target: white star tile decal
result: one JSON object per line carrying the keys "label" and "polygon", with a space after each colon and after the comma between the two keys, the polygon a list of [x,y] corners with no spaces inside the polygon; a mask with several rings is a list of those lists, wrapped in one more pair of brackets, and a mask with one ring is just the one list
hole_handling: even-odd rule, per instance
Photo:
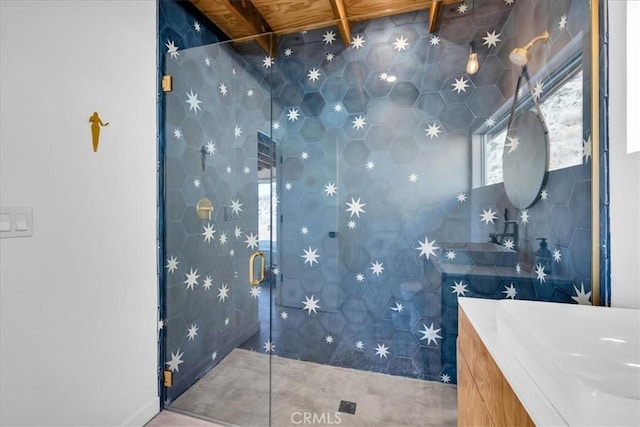
{"label": "white star tile decal", "polygon": [[379,76],[379,79],[382,81],[387,81],[389,78],[389,74],[386,72],[381,72]]}
{"label": "white star tile decal", "polygon": [[298,120],[299,116],[300,116],[299,111],[297,108],[293,108],[289,110],[287,115],[288,119],[288,120],[293,122],[297,120]]}
{"label": "white star tile decal", "polygon": [[363,341],[358,340],[355,344],[356,349],[360,350],[364,349],[364,345]]}
{"label": "white star tile decal", "polygon": [[505,290],[501,291],[505,294],[505,299],[509,298],[514,300],[517,294],[517,290],[515,288],[513,283],[509,283],[511,284],[507,287],[505,284]]}
{"label": "white star tile decal", "polygon": [[194,111],[197,113],[201,108],[199,104],[203,101],[198,100],[198,95],[196,92],[195,95],[191,89],[189,93],[185,93],[188,98],[185,102],[190,105],[189,106],[189,111]]}
{"label": "white star tile decal", "polygon": [[247,96],[249,97],[253,97],[253,96],[255,93],[253,89],[249,89],[248,91],[247,89]]}
{"label": "white star tile decal", "polygon": [[365,42],[363,35],[360,34],[352,38],[351,45],[351,47],[356,48],[354,49],[358,50],[363,47],[363,46]]}
{"label": "white star tile decal", "polygon": [[448,260],[452,260],[456,259],[456,255],[455,251],[451,250],[450,250],[446,252],[446,257]]}
{"label": "white star tile decal", "polygon": [[165,364],[168,365],[168,369],[173,372],[179,372],[179,365],[183,363],[184,362],[182,359],[183,353],[182,351],[181,353],[179,348],[175,353],[171,352],[171,360]]}
{"label": "white star tile decal", "polygon": [[206,66],[210,66],[211,62],[210,58],[208,57],[206,57],[204,61],[206,65]]}
{"label": "white star tile decal", "polygon": [[217,351],[214,351],[211,355],[211,360],[214,361],[216,360],[218,355]]}
{"label": "white star tile decal", "polygon": [[360,198],[357,199],[357,202],[352,196],[351,198],[351,202],[346,202],[348,209],[345,211],[350,212],[350,216],[356,215],[358,218],[360,215],[360,213],[365,213],[364,209],[362,208],[367,204],[365,203],[361,203]]}
{"label": "white star tile decal", "polygon": [[306,160],[309,159],[309,153],[305,151],[301,153],[300,157],[302,160]]}
{"label": "white star tile decal", "polygon": [[366,279],[365,278],[364,274],[360,273],[359,272],[356,276],[356,281],[358,282],[362,282]]}
{"label": "white star tile decal", "polygon": [[286,311],[281,311],[280,315],[281,319],[286,320],[288,319],[288,312]]}
{"label": "white star tile decal", "polygon": [[513,4],[515,0],[504,0],[506,5],[511,5]]}
{"label": "white star tile decal", "polygon": [[572,296],[572,299],[581,305],[593,305],[590,301],[591,293],[591,291],[585,293],[584,284],[585,283],[581,283],[581,288],[579,291],[575,285],[574,284],[574,289],[576,293],[576,296]]}
{"label": "white star tile decal", "polygon": [[424,335],[419,339],[422,340],[426,339],[427,341],[427,346],[432,342],[438,345],[437,339],[442,339],[442,337],[437,333],[442,329],[434,329],[434,326],[432,322],[431,324],[428,328],[425,323],[424,325],[423,323],[424,330],[422,330],[418,331]]}
{"label": "white star tile decal", "polygon": [[332,62],[335,57],[333,53],[330,52],[326,54],[325,59],[328,62]]}
{"label": "white star tile decal", "polygon": [[521,272],[521,267],[520,263],[517,263],[516,266],[516,273],[520,274]]}
{"label": "white star tile decal", "polygon": [[215,154],[216,150],[216,147],[212,140],[210,140],[207,142],[206,149],[207,154],[211,155]]}
{"label": "white star tile decal", "polygon": [[199,33],[201,30],[201,26],[199,22],[195,21],[194,22],[193,24],[195,31]]}
{"label": "white star tile decal", "polygon": [[201,184],[201,183],[200,179],[197,178],[193,180],[193,186],[196,188],[200,188]]}
{"label": "white star tile decal", "polygon": [[243,132],[241,127],[237,125],[236,125],[234,129],[234,135],[236,139],[240,137],[242,133]]}
{"label": "white star tile decal", "polygon": [[333,108],[334,112],[341,112],[343,109],[342,105],[338,103],[336,103]]}
{"label": "white star tile decal", "polygon": [[378,276],[382,273],[384,269],[383,264],[376,260],[371,266],[370,269],[372,270],[372,274]]}
{"label": "white star tile decal", "polygon": [[321,75],[318,69],[316,68],[312,68],[307,75],[309,81],[318,81]]}
{"label": "white star tile decal", "polygon": [[562,255],[559,249],[555,248],[552,254],[552,256],[555,262],[560,262],[562,257]]}
{"label": "white star tile decal", "polygon": [[238,214],[243,211],[242,207],[243,205],[244,204],[240,203],[239,199],[235,199],[237,200],[232,200],[231,203],[232,214],[236,215],[240,215]]}
{"label": "white star tile decal", "polygon": [[379,355],[380,358],[387,358],[389,348],[384,343],[382,344],[377,344],[377,346],[375,352],[376,355]]}
{"label": "white star tile decal", "polygon": [[429,42],[431,46],[437,46],[440,44],[440,40],[439,36],[435,35],[434,35],[430,38]]}
{"label": "white star tile decal", "polygon": [[272,341],[269,340],[264,343],[263,347],[265,351],[265,352],[270,353],[274,351],[275,350],[275,346]]}
{"label": "white star tile decal", "polygon": [[520,213],[521,223],[524,225],[528,224],[529,220],[529,216],[528,209],[524,208],[526,209],[522,209]]}
{"label": "white star tile decal", "polygon": [[290,57],[293,53],[292,49],[291,48],[287,48],[286,50],[285,48],[284,54],[286,57]]}
{"label": "white star tile decal", "polygon": [[458,95],[461,91],[466,92],[467,85],[468,81],[463,77],[459,78],[461,79],[455,79],[455,83],[451,84],[453,87],[452,91],[457,91]]}
{"label": "white star tile decal", "polygon": [[543,85],[542,81],[537,81],[533,89],[533,97],[536,99],[540,99],[541,95],[543,92]]}
{"label": "white star tile decal", "polygon": [[395,307],[390,307],[391,310],[400,313],[404,310],[404,307],[402,303],[396,302],[395,305]]}
{"label": "white star tile decal", "polygon": [[468,9],[468,5],[465,3],[463,3],[459,5],[457,9],[458,13],[462,14],[466,12]]}
{"label": "white star tile decal", "polygon": [[495,30],[491,33],[487,32],[487,35],[482,39],[485,40],[482,45],[485,45],[489,47],[489,48],[494,47],[498,44],[496,43],[501,41],[502,40],[498,37],[502,34],[496,34]]}
{"label": "white star tile decal", "polygon": [[363,129],[366,124],[366,119],[361,116],[357,116],[352,122],[353,126],[353,128],[359,129]]}
{"label": "white star tile decal", "polygon": [[425,236],[425,241],[423,242],[418,242],[420,246],[414,249],[421,251],[420,252],[419,257],[423,255],[425,255],[427,260],[429,260],[430,255],[437,256],[435,252],[436,249],[439,249],[439,247],[435,246],[435,239],[431,242],[429,241],[427,236]]}
{"label": "white star tile decal", "polygon": [[280,125],[278,121],[274,121],[272,126],[273,130],[277,130],[280,129]]}
{"label": "white star tile decal", "polygon": [[191,268],[189,273],[186,273],[186,279],[183,283],[187,285],[186,288],[188,291],[189,289],[193,290],[195,285],[197,285],[197,280],[200,276],[197,273],[197,268],[195,271]]}
{"label": "white star tile decal", "polygon": [[220,92],[223,96],[227,96],[228,94],[228,89],[225,83],[223,82],[222,81],[219,85],[219,90]]}
{"label": "white star tile decal", "polygon": [[335,184],[336,183],[330,183],[326,185],[325,184],[324,190],[325,194],[330,197],[336,195],[337,193],[337,188]]}
{"label": "white star tile decal", "polygon": [[178,48],[175,44],[173,40],[167,40],[167,43],[164,45],[168,48],[167,53],[171,55],[169,56],[173,59],[176,59],[179,55]]}
{"label": "white star tile decal", "polygon": [[214,235],[215,231],[212,224],[209,223],[205,226],[203,226],[204,231],[202,234],[204,237],[204,241],[208,243],[212,240],[214,239]]}
{"label": "white star tile decal", "polygon": [[402,36],[398,38],[397,37],[393,44],[394,46],[394,50],[401,51],[406,51],[407,49],[408,43],[408,39],[403,36]]}
{"label": "white star tile decal", "polygon": [[194,339],[197,335],[198,327],[194,324],[193,323],[189,329],[188,327],[188,332],[187,336],[189,340],[190,341]]}
{"label": "white star tile decal", "polygon": [[498,213],[493,211],[492,212],[492,207],[487,210],[483,209],[483,213],[481,215],[480,213],[481,219],[481,221],[485,222],[486,226],[490,223],[494,224],[494,222],[497,218],[496,214]]}
{"label": "white star tile decal", "polygon": [[306,235],[310,232],[309,231],[308,227],[305,226],[300,229],[301,234]]}
{"label": "white star tile decal", "polygon": [[592,154],[592,145],[591,136],[589,136],[586,142],[583,139],[582,155],[584,158],[584,163],[586,164]]}
{"label": "white star tile decal", "polygon": [[543,201],[546,201],[548,198],[549,194],[547,189],[546,188],[541,190],[540,196]]}
{"label": "white star tile decal", "polygon": [[452,293],[455,293],[459,298],[459,296],[463,296],[464,297],[466,292],[468,292],[467,286],[469,286],[467,284],[463,284],[462,280],[458,282],[454,280],[454,285],[450,287],[453,289]]}
{"label": "white star tile decal", "polygon": [[465,202],[467,199],[467,197],[465,193],[458,193],[456,197],[457,201],[461,203]]}
{"label": "white star tile decal", "polygon": [[182,136],[182,131],[180,129],[176,128],[175,130],[174,128],[173,134],[176,139],[181,139],[183,135]]}
{"label": "white star tile decal", "polygon": [[537,264],[535,269],[536,279],[540,281],[540,283],[546,282],[546,275],[547,275],[544,270],[544,268],[541,264]]}
{"label": "white star tile decal", "polygon": [[285,185],[286,192],[287,191],[291,191],[293,187],[292,183],[291,182],[287,182]]}
{"label": "white star tile decal", "polygon": [[425,130],[426,132],[426,136],[429,136],[432,140],[434,137],[438,137],[439,133],[441,132],[440,127],[435,123],[429,125],[428,126]]}
{"label": "white star tile decal", "polygon": [[261,288],[256,286],[252,287],[251,286],[250,293],[251,297],[256,298],[258,298],[261,292]]}
{"label": "white star tile decal", "polygon": [[273,58],[269,56],[266,56],[263,60],[263,66],[266,68],[270,68],[273,64]]}
{"label": "white star tile decal", "polygon": [[244,235],[248,238],[243,242],[247,244],[247,248],[249,248],[255,251],[258,247],[258,236],[252,232],[248,235]]}
{"label": "white star tile decal", "polygon": [[507,249],[514,250],[515,248],[515,242],[511,239],[507,239],[503,242],[503,246]]}
{"label": "white star tile decal", "polygon": [[166,267],[169,273],[172,273],[176,271],[179,263],[176,257],[170,257],[172,258],[168,258]]}
{"label": "white star tile decal", "polygon": [[413,173],[409,175],[408,179],[410,183],[415,183],[417,182],[419,178],[417,174]]}
{"label": "white star tile decal", "polygon": [[485,125],[490,128],[494,127],[496,123],[494,118],[492,117],[490,117],[485,120]]}
{"label": "white star tile decal", "polygon": [[305,296],[305,301],[301,302],[305,305],[304,306],[303,310],[308,310],[308,314],[310,315],[312,311],[317,314],[316,310],[320,308],[318,304],[319,300],[314,299],[314,298],[313,294],[310,298]]}
{"label": "white star tile decal", "polygon": [[559,30],[563,30],[566,28],[567,22],[567,18],[566,14],[563,14],[560,19],[558,26]]}
{"label": "white star tile decal", "polygon": [[234,231],[234,235],[236,239],[238,239],[242,237],[242,231],[240,227],[236,226]]}
{"label": "white star tile decal", "polygon": [[333,336],[329,335],[328,334],[325,338],[325,342],[328,344],[332,344],[334,341],[334,340]]}
{"label": "white star tile decal", "polygon": [[219,302],[225,303],[223,302],[225,302],[229,295],[229,289],[227,285],[223,283],[219,289],[218,287],[218,295],[217,295]]}
{"label": "white star tile decal", "polygon": [[336,34],[331,30],[332,31],[327,31],[323,36],[323,42],[326,44],[332,44],[336,39]]}
{"label": "white star tile decal", "polygon": [[301,257],[305,259],[304,263],[307,264],[307,263],[311,266],[313,266],[313,262],[318,263],[317,259],[321,256],[317,253],[317,249],[312,249],[310,245],[308,249],[304,249],[304,255]]}
{"label": "white star tile decal", "polygon": [[212,279],[211,276],[206,276],[206,277],[203,283],[203,287],[205,290],[209,290],[213,285]]}
{"label": "white star tile decal", "polygon": [[443,383],[447,384],[451,382],[451,377],[447,374],[442,374],[440,377],[440,381]]}

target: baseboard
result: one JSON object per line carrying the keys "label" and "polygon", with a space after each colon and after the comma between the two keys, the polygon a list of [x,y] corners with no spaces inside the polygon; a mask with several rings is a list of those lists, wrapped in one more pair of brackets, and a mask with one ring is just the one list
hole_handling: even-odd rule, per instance
{"label": "baseboard", "polygon": [[129,426],[136,427],[143,426],[154,417],[158,414],[160,410],[160,406],[159,397],[157,396],[142,407],[135,413],[125,420],[121,425],[124,426]]}

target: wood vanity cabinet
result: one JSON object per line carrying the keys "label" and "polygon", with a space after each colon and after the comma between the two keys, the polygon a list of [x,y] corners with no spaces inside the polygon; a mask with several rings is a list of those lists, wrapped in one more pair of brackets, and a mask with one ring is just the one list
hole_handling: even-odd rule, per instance
{"label": "wood vanity cabinet", "polygon": [[460,306],[458,318],[459,337],[457,354],[458,376],[458,396],[457,409],[459,426],[531,426],[535,425],[510,386],[483,343],[461,307]]}

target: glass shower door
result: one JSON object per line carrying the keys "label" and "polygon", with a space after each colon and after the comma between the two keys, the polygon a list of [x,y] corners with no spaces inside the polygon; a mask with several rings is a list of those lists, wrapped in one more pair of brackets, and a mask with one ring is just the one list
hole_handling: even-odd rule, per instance
{"label": "glass shower door", "polygon": [[261,58],[238,54],[230,42],[171,52],[165,58],[165,75],[171,76],[172,89],[164,94],[164,207],[161,219],[164,228],[163,269],[164,308],[161,337],[164,341],[165,407],[203,418],[236,425],[267,425],[269,421],[270,285],[270,267],[272,195],[260,195],[259,188],[270,182],[274,172],[268,71],[258,75],[254,68]]}

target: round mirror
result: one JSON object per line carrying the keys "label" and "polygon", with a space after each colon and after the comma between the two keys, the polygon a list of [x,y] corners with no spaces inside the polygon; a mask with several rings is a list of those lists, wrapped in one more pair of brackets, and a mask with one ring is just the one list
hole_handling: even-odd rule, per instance
{"label": "round mirror", "polygon": [[516,116],[507,133],[503,154],[503,171],[505,192],[510,201],[516,208],[523,209],[532,205],[538,197],[546,176],[548,161],[548,137],[545,125],[538,115],[532,111],[523,111]]}

